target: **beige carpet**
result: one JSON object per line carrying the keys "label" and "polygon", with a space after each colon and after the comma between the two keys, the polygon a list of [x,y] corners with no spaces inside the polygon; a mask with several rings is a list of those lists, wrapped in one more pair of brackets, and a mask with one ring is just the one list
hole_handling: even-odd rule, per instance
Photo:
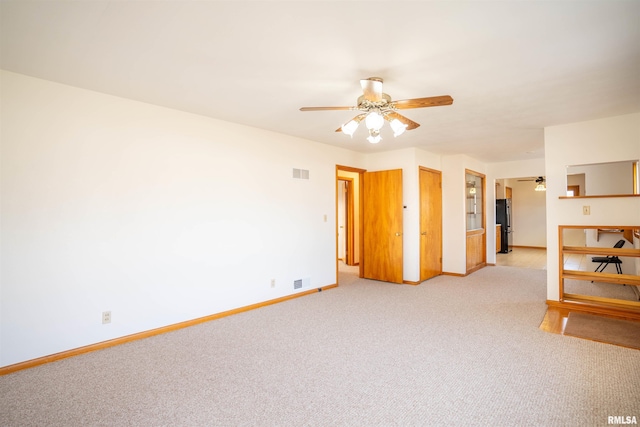
{"label": "beige carpet", "polygon": [[565,327],[564,334],[576,337],[638,349],[640,349],[640,322],[632,321],[582,313],[573,312],[570,313]]}
{"label": "beige carpet", "polygon": [[640,416],[640,351],[541,331],[539,327],[546,311],[546,271],[501,266],[484,268],[466,277],[439,276],[416,286],[383,283],[341,275],[340,287],[195,326],[0,377],[0,426],[191,426],[404,426],[607,426],[608,416]]}

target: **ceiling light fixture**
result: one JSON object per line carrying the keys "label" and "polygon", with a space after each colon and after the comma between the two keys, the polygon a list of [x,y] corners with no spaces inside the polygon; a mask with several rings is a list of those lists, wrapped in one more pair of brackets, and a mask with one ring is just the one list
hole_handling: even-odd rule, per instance
{"label": "ceiling light fixture", "polygon": [[545,179],[543,177],[539,177],[536,181],[537,184],[534,190],[537,191],[546,191]]}
{"label": "ceiling light fixture", "polygon": [[342,126],[342,132],[352,137],[354,133],[358,126],[358,122],[354,120],[352,120],[347,123],[343,125]]}
{"label": "ceiling light fixture", "polygon": [[365,119],[365,124],[367,129],[379,132],[384,124],[384,119],[379,110],[371,110],[367,115]]}
{"label": "ceiling light fixture", "polygon": [[403,123],[399,120],[398,119],[394,119],[390,121],[390,125],[392,129],[394,132],[394,137],[396,137],[404,133],[409,125]]}
{"label": "ceiling light fixture", "polygon": [[398,101],[393,101],[389,95],[382,92],[383,79],[379,77],[371,77],[360,81],[363,95],[358,97],[356,106],[316,107],[301,107],[300,111],[354,110],[358,110],[359,114],[336,130],[352,137],[358,127],[360,122],[364,120],[369,133],[368,141],[375,144],[382,140],[380,133],[385,121],[389,122],[395,138],[408,130],[416,129],[420,125],[397,112],[399,110],[450,105],[454,102],[450,95],[420,98],[415,98]]}
{"label": "ceiling light fixture", "polygon": [[370,143],[375,144],[379,143],[381,140],[380,131],[378,130],[373,130],[373,129],[369,131],[370,134],[368,138],[367,136],[367,139]]}
{"label": "ceiling light fixture", "polygon": [[[362,115],[364,116],[358,120],[352,120],[341,126],[342,132],[352,137],[358,126],[360,121],[364,119],[366,127],[369,131],[369,137],[366,139],[371,143],[377,143],[381,141],[380,132],[384,124],[385,118],[389,111],[382,111],[378,109],[374,109]],[[395,118],[390,120],[388,119],[395,138],[404,133],[407,129],[408,125]]]}

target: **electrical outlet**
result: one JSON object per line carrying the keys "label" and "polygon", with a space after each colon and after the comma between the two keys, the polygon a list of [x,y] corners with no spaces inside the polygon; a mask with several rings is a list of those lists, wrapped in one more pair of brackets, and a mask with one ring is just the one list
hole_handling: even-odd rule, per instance
{"label": "electrical outlet", "polygon": [[271,279],[271,288],[275,288],[276,283],[275,279]]}
{"label": "electrical outlet", "polygon": [[105,324],[111,323],[111,312],[109,311],[104,311],[102,314],[102,323]]}
{"label": "electrical outlet", "polygon": [[590,206],[583,206],[583,215],[590,215]]}

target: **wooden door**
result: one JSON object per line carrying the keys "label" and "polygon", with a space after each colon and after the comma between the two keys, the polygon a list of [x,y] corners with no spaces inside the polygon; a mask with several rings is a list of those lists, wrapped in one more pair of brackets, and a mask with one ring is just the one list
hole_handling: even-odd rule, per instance
{"label": "wooden door", "polygon": [[396,283],[403,283],[403,240],[402,169],[372,172],[364,172],[363,177],[363,252],[362,256],[363,268],[363,274],[365,278]]}
{"label": "wooden door", "polygon": [[420,198],[420,282],[429,279],[442,273],[442,203],[441,172],[420,167],[419,174]]}

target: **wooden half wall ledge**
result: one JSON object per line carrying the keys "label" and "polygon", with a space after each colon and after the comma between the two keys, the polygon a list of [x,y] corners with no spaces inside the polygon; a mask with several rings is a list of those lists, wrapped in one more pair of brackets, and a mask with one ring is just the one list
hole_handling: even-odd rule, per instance
{"label": "wooden half wall ledge", "polygon": [[619,318],[636,321],[640,321],[640,311],[625,309],[627,308],[609,306],[595,305],[569,301],[562,301],[546,300],[547,307],[561,310],[572,311]]}
{"label": "wooden half wall ledge", "polygon": [[99,350],[146,338],[181,329],[214,320],[236,314],[267,306],[311,294],[337,287],[337,284],[333,284],[270,300],[198,318],[162,327],[104,341],[46,356],[21,362],[3,367],[0,367],[0,376],[5,375],[21,370],[31,368],[48,363],[64,359],[82,354]]}

